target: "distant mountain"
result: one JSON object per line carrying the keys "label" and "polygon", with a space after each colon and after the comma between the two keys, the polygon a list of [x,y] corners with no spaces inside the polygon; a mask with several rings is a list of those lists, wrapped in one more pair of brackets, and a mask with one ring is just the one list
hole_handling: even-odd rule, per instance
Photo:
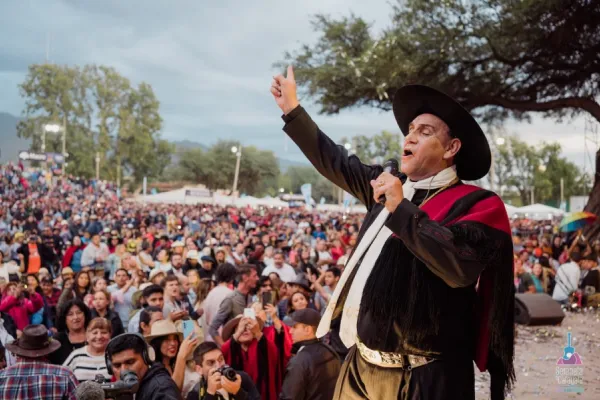
{"label": "distant mountain", "polygon": [[208,147],[200,143],[194,141],[186,140],[181,140],[179,141],[172,141],[171,143],[175,145],[176,149],[176,152],[182,151],[188,149],[200,148],[207,151]]}
{"label": "distant mountain", "polygon": [[0,162],[18,161],[18,153],[22,150],[28,150],[30,146],[30,140],[24,139],[17,137],[17,132],[16,127],[21,118],[19,118],[6,112],[0,112]]}
{"label": "distant mountain", "polygon": [[[0,112],[0,162],[18,161],[18,153],[22,150],[28,150],[30,146],[30,140],[24,139],[17,137],[17,132],[16,127],[20,118],[5,112]],[[207,150],[208,146],[202,144],[194,141],[186,140],[172,141],[175,146],[175,153],[172,158],[172,163],[175,164],[178,162],[180,153],[186,149],[199,148]],[[278,158],[280,169],[284,174],[288,168],[292,167],[307,166],[309,163],[289,160],[287,159]]]}
{"label": "distant mountain", "polygon": [[286,159],[278,158],[279,166],[282,173],[285,173],[289,168],[310,166],[311,165],[307,162],[303,162],[290,160]]}

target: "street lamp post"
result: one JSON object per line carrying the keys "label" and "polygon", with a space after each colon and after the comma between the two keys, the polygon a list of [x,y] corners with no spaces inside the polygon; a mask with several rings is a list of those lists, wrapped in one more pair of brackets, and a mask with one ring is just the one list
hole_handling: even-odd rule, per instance
{"label": "street lamp post", "polygon": [[[496,153],[497,153],[497,147],[505,144],[505,139],[502,137],[496,137],[495,142],[496,146],[491,153],[492,159],[490,171],[490,187],[491,191],[494,191],[495,182],[495,177],[496,173],[495,168],[495,158],[498,157]],[[499,187],[501,194],[500,194],[502,197],[502,190],[503,192],[502,183],[501,181]]]}
{"label": "street lamp post", "polygon": [[62,147],[63,165],[61,169],[63,177],[65,174],[66,160],[68,156],[66,149],[66,115],[63,118],[63,126],[56,124],[48,124],[44,125],[43,133],[42,138],[42,153],[46,152],[46,132],[53,133],[57,133],[62,131]]}
{"label": "street lamp post", "polygon": [[[531,195],[531,204],[534,204],[535,202],[534,192],[535,184],[533,184],[530,191]],[[538,171],[542,173],[544,173],[545,172],[547,168],[546,165],[542,164],[541,163],[538,167]]]}
{"label": "street lamp post", "polygon": [[[338,204],[343,204],[343,190],[342,188],[338,188],[337,190]],[[348,152],[350,154],[354,153],[354,150],[352,145],[350,142],[346,142],[344,145],[344,147]]]}
{"label": "street lamp post", "polygon": [[237,190],[239,174],[240,166],[242,151],[242,147],[240,144],[239,149],[236,145],[231,148],[232,153],[236,154],[236,164],[234,178],[232,194],[234,197]]}
{"label": "street lamp post", "polygon": [[99,181],[100,173],[100,153],[98,152],[96,152],[95,160],[96,166],[96,181]]}

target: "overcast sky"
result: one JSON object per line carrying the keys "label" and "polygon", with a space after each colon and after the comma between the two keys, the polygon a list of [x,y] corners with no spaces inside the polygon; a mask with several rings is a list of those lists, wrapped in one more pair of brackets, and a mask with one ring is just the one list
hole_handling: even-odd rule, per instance
{"label": "overcast sky", "polygon": [[[94,63],[112,66],[134,82],[146,81],[152,85],[160,102],[164,123],[164,137],[171,140],[189,139],[210,145],[217,138],[229,138],[275,151],[284,158],[302,161],[303,157],[291,142],[286,143],[281,127],[280,113],[269,92],[274,62],[281,60],[285,50],[296,50],[301,44],[314,42],[317,34],[311,29],[310,18],[316,13],[325,13],[336,16],[348,15],[351,11],[371,22],[376,32],[389,24],[390,2],[382,0],[305,0],[301,1],[165,0],[92,0],[88,1],[20,0],[0,2],[0,94],[0,110],[20,116],[24,101],[18,94],[17,84],[23,80],[29,64],[45,62],[47,42],[50,36],[50,61],[59,64],[79,64]],[[561,142],[566,157],[584,167],[584,118],[562,123],[534,117],[533,123],[508,123],[506,129],[533,144],[543,140]],[[323,130],[336,140],[358,134],[374,134],[384,129],[398,131],[391,112],[386,113],[367,108],[349,110],[335,116],[319,116],[313,104],[303,102]]]}

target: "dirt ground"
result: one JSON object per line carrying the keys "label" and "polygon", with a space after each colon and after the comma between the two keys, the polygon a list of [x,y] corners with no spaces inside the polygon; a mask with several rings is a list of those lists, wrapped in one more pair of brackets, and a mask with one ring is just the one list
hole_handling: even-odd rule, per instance
{"label": "dirt ground", "polygon": [[[539,327],[518,326],[515,353],[516,384],[508,399],[522,400],[537,399],[559,400],[564,399],[600,399],[600,310],[583,310],[577,313],[568,313],[560,326],[543,326]],[[581,358],[583,366],[583,382],[584,392],[579,394],[562,392],[556,377],[556,362],[562,355],[567,342],[567,333],[570,329],[572,333],[572,345]],[[476,368],[476,400],[489,399],[489,375],[485,373],[479,373]]]}

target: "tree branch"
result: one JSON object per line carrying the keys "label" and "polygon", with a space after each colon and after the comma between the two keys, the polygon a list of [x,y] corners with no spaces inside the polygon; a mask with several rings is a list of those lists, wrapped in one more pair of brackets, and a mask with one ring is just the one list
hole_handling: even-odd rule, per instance
{"label": "tree branch", "polygon": [[514,110],[523,111],[541,112],[550,111],[566,108],[572,108],[584,110],[593,116],[596,120],[600,122],[600,104],[590,98],[584,97],[568,97],[544,102],[530,101],[516,101],[504,98],[493,96],[478,96],[471,98],[475,107],[487,105],[494,105]]}

